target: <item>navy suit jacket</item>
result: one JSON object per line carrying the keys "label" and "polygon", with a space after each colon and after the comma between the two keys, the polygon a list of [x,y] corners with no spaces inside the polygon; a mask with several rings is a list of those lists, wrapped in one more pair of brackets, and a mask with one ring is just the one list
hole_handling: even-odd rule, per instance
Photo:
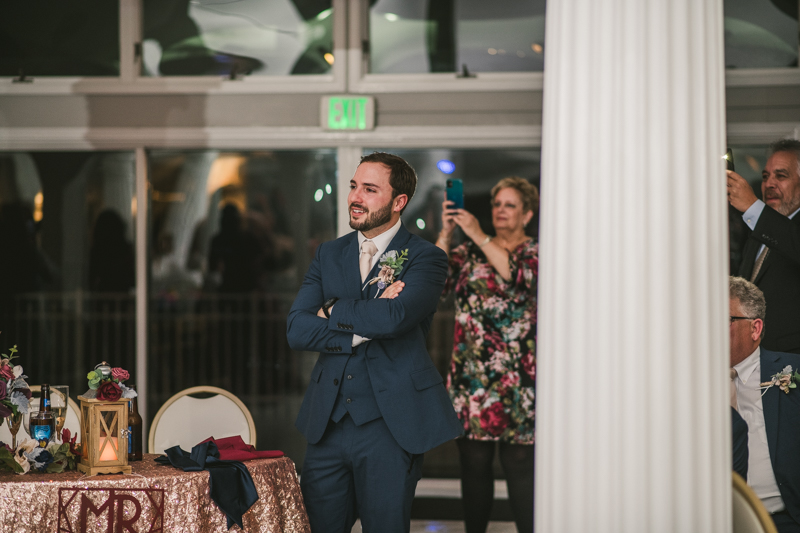
{"label": "navy suit jacket", "polygon": [[[362,290],[359,266],[359,248],[356,232],[320,245],[288,316],[287,331],[289,344],[295,350],[320,352],[295,425],[312,445],[322,438],[331,415],[348,358],[357,350],[364,350],[370,380],[381,415],[398,444],[409,453],[423,453],[462,434],[462,429],[443,384],[443,380],[427,353],[426,337],[448,274],[446,253],[424,240],[411,234],[402,225],[386,250],[408,251],[408,256],[398,277],[406,286],[396,299],[376,299],[377,283]],[[316,316],[323,303],[333,297],[339,298],[332,309],[330,320]],[[352,348],[353,333],[372,340]],[[370,280],[380,268],[378,263],[369,275]]]}
{"label": "navy suit jacket", "polygon": [[[800,387],[793,389],[787,394],[774,385],[763,394],[762,403],[770,457],[775,477],[786,509],[796,522],[800,523]],[[773,352],[762,348],[760,358],[762,383],[770,380],[771,376],[781,371],[789,364],[795,372],[800,366],[800,357],[796,354]]]}
{"label": "navy suit jacket", "polygon": [[800,353],[800,213],[792,219],[782,215],[769,206],[765,206],[760,217],[745,246],[739,275],[749,280],[753,270],[757,254],[762,243],[771,248],[754,282],[763,292],[767,305],[762,347],[781,352]]}

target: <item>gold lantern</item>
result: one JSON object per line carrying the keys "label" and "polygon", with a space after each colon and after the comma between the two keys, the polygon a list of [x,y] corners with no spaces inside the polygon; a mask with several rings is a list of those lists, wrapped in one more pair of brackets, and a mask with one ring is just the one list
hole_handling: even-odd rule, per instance
{"label": "gold lantern", "polygon": [[81,461],[77,466],[80,471],[91,475],[117,473],[131,473],[131,468],[128,464],[128,399],[121,399],[117,401],[105,401],[79,396],[81,404]]}

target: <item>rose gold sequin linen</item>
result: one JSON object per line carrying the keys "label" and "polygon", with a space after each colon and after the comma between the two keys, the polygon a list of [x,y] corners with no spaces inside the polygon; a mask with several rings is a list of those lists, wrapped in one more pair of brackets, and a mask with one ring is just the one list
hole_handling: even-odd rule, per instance
{"label": "rose gold sequin linen", "polygon": [[[137,532],[151,531],[147,524],[157,515],[159,492],[153,492],[155,503],[143,492],[126,492],[126,489],[164,489],[164,533],[227,533],[225,516],[212,501],[208,493],[209,472],[205,471],[197,472],[184,472],[174,467],[158,465],[154,461],[155,455],[145,455],[143,461],[131,463],[135,475],[102,475],[82,478],[80,471],[55,474],[30,473],[23,475],[0,473],[0,532],[5,533],[38,533],[59,531],[59,489],[115,489],[116,494],[136,498],[140,506],[140,514],[133,530]],[[246,533],[311,533],[293,461],[286,457],[272,459],[261,459],[246,462],[260,498],[243,517]],[[109,500],[110,490],[80,491],[66,507],[65,516],[69,521],[62,520],[61,531],[83,532],[80,527],[81,499],[85,496],[97,509]],[[87,512],[86,533],[106,533],[108,529],[108,509],[97,516],[91,511]],[[135,505],[129,500],[122,505],[124,519],[130,520],[136,511]],[[66,504],[69,500],[70,491],[61,491],[62,502]],[[230,532],[242,531],[235,524]]]}

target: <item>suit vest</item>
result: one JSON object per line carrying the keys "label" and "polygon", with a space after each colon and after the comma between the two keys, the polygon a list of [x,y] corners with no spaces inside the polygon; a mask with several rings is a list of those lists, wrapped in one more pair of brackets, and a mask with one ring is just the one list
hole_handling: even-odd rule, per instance
{"label": "suit vest", "polygon": [[382,416],[376,401],[368,372],[365,353],[367,342],[356,347],[355,353],[349,357],[339,384],[339,389],[331,416],[331,421],[338,422],[343,418],[345,414],[349,413],[355,424],[359,426]]}

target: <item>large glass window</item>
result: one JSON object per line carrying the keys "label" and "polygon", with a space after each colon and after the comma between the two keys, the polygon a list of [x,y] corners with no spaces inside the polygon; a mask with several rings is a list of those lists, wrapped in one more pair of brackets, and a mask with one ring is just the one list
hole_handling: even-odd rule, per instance
{"label": "large glass window", "polygon": [[545,0],[499,0],[492,2],[477,0],[379,0],[372,3],[369,14],[370,73],[417,73],[440,72],[511,72],[543,71],[543,61]]}
{"label": "large glass window", "polygon": [[275,76],[297,74],[322,74],[330,72],[333,63],[332,16],[331,0],[271,0],[267,2],[253,0],[227,1],[199,0],[143,0],[144,37],[143,48],[143,76],[199,75],[219,75],[234,78],[240,75],[260,75]]}
{"label": "large glass window", "polygon": [[31,384],[68,384],[73,397],[87,390],[86,373],[102,360],[131,371],[135,370],[135,267],[134,250],[135,208],[134,199],[135,177],[133,153],[97,153],[20,152],[0,154],[0,246],[5,256],[0,264],[0,347],[5,350],[16,344],[21,357],[20,361]]}
{"label": "large glass window", "polygon": [[334,150],[237,152],[156,150],[148,153],[151,188],[150,232],[149,361],[148,411],[153,413],[173,394],[192,385],[212,385],[227,389],[242,399],[251,411],[257,427],[259,449],[282,449],[300,464],[306,448],[293,425],[317,354],[298,354],[289,349],[286,338],[286,317],[318,244],[336,237],[336,159]]}
{"label": "large glass window", "polygon": [[765,68],[798,67],[798,2],[794,0],[724,0],[725,59],[726,68]]}
{"label": "large glass window", "polygon": [[[441,228],[441,210],[447,178],[455,178],[463,180],[465,209],[477,217],[483,230],[490,235],[495,235],[491,219],[491,189],[500,179],[510,176],[523,177],[538,187],[540,172],[540,149],[495,149],[491,150],[473,149],[465,150],[435,149],[417,150],[379,149],[364,149],[365,155],[374,151],[386,151],[400,156],[407,160],[418,174],[418,185],[414,196],[403,215],[403,223],[407,229],[431,242],[435,241]],[[444,377],[447,373],[452,353],[455,314],[452,294],[442,301],[434,318],[427,340],[428,350],[434,363]],[[458,454],[452,441],[426,453],[423,475],[427,477],[459,477]],[[526,228],[528,234],[538,239],[538,214]],[[457,229],[453,242],[453,246],[463,241],[464,235]],[[495,467],[495,476],[504,477],[498,462]]]}
{"label": "large glass window", "polygon": [[0,76],[119,76],[119,2],[115,0],[84,0],[80,1],[39,0],[35,1],[5,2],[0,10]]}

